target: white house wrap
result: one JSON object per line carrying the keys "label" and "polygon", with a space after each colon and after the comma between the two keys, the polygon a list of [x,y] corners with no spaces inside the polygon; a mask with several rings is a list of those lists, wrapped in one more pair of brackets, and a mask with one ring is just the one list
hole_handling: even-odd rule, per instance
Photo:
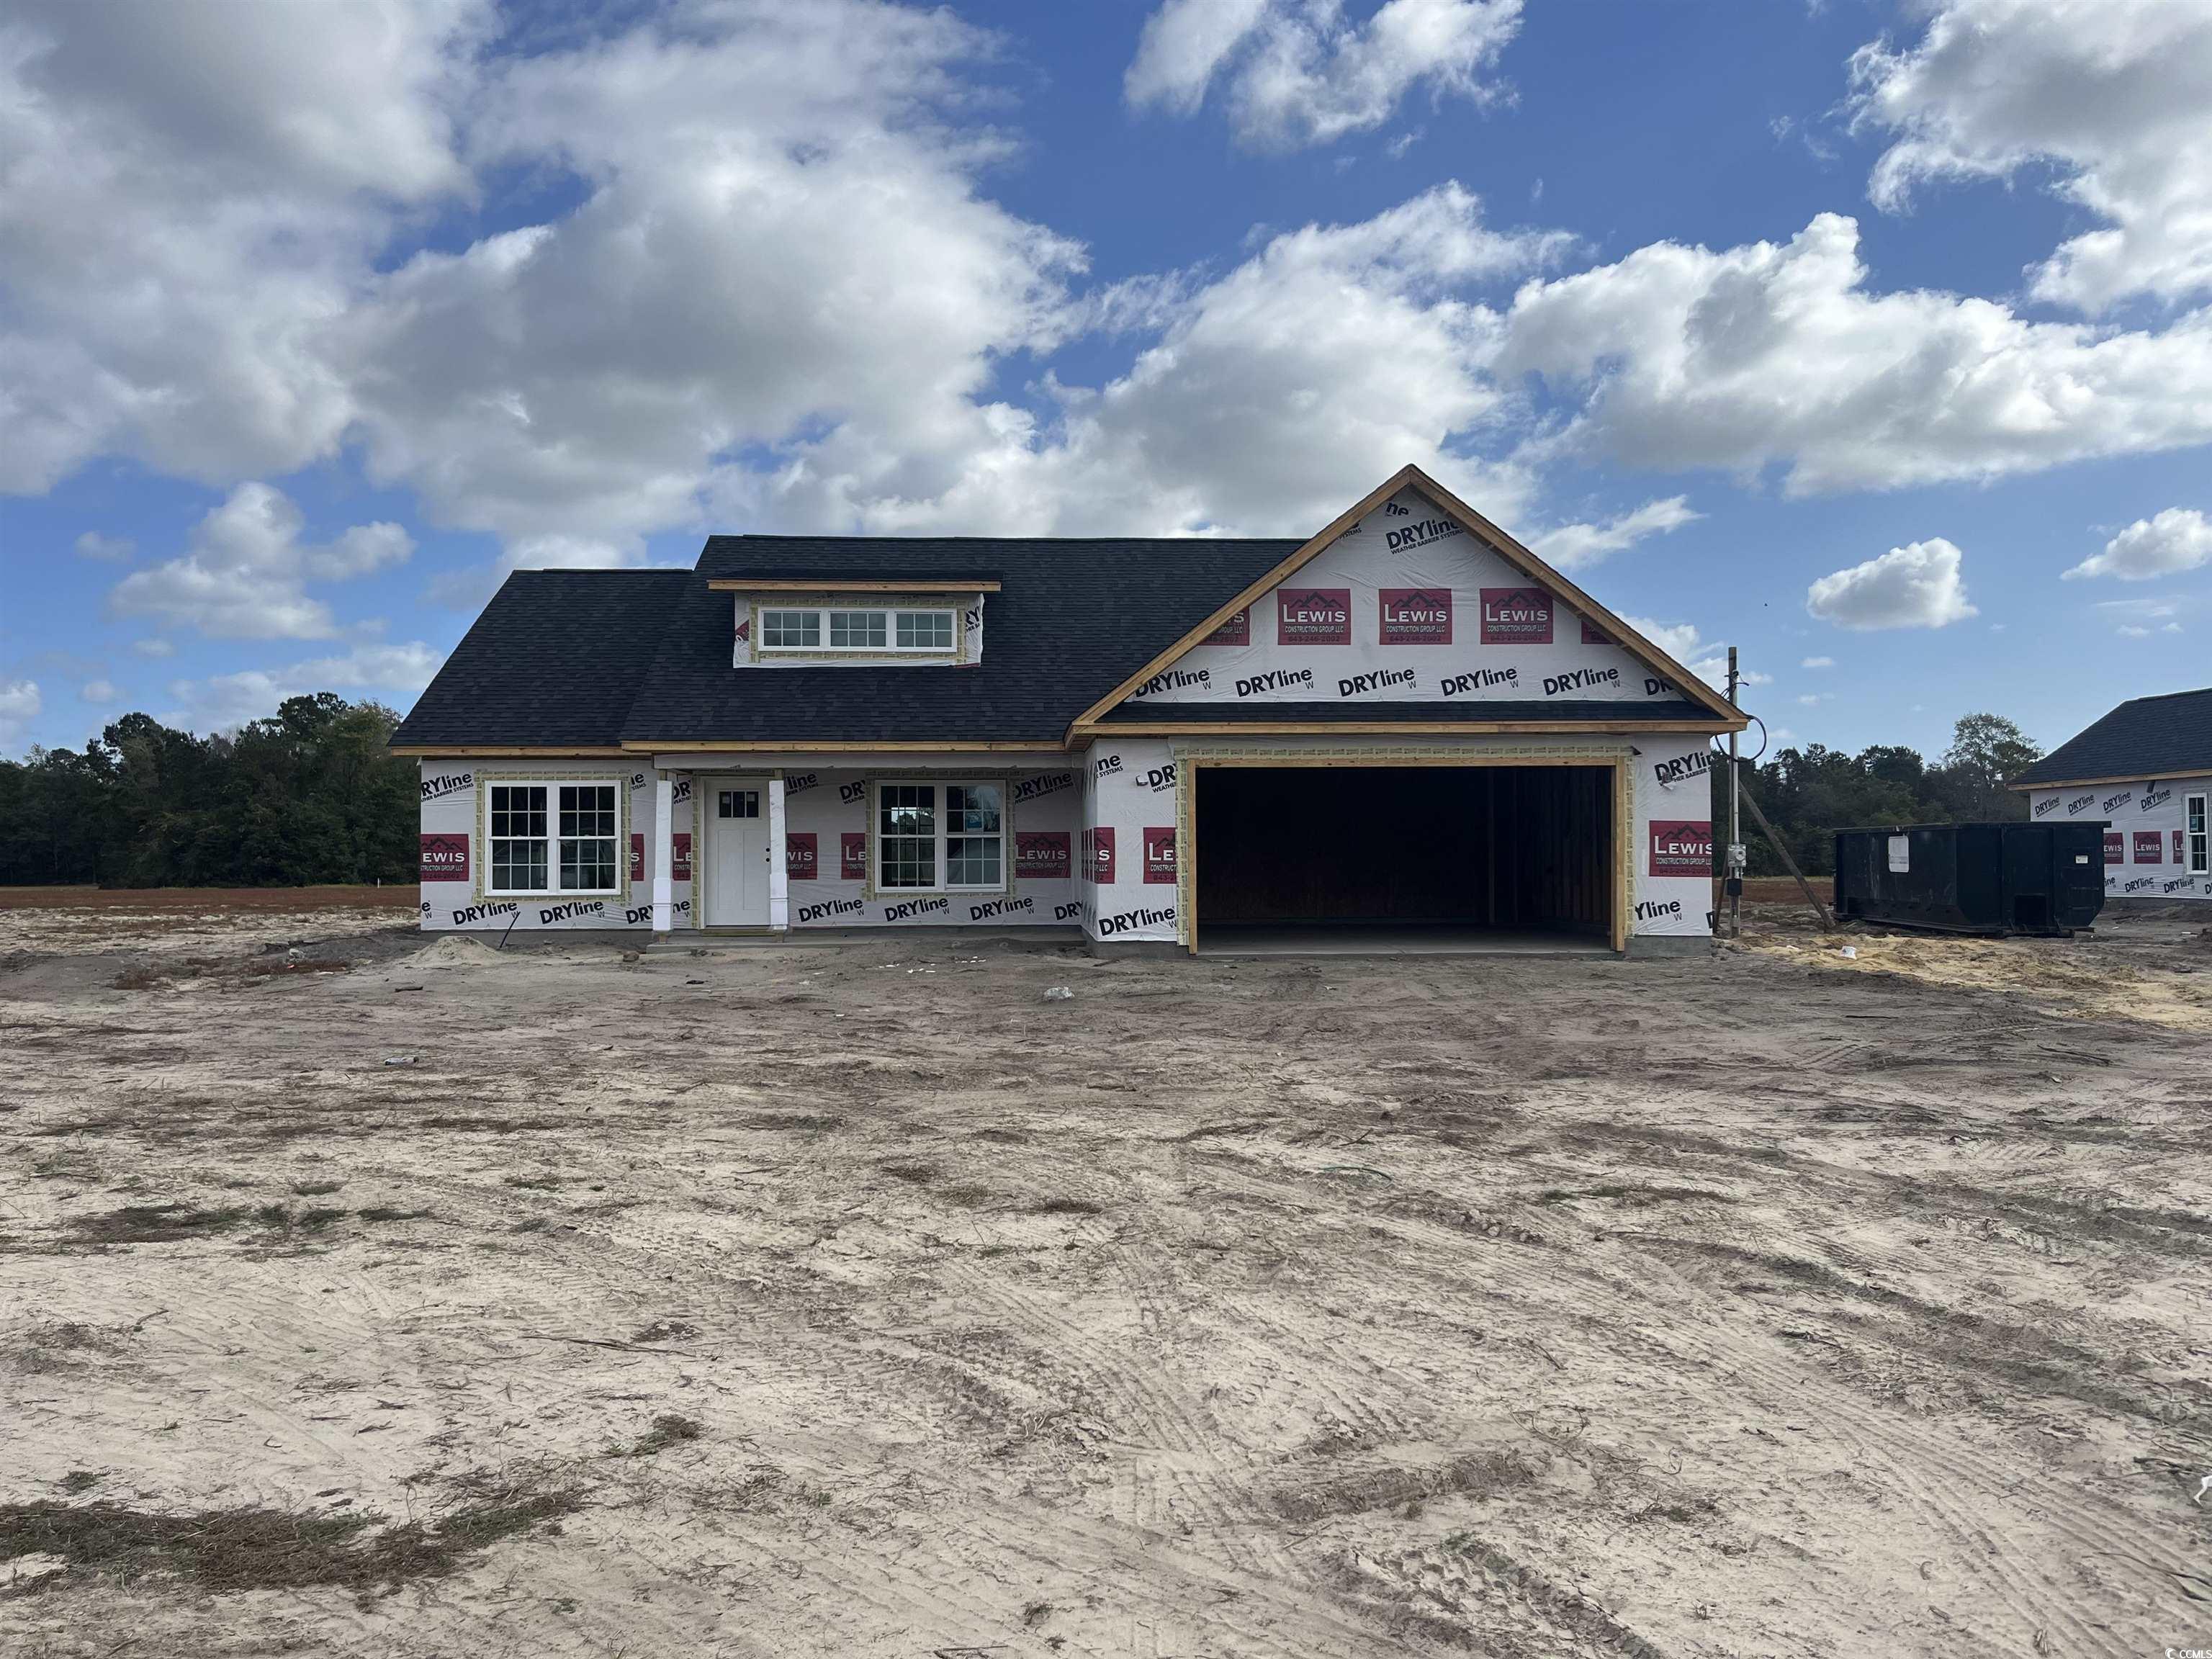
{"label": "white house wrap", "polygon": [[1193,949],[1256,931],[1356,927],[1388,942],[1398,929],[1598,940],[1620,950],[1704,938],[1711,928],[1711,744],[1744,718],[1611,612],[1410,467],[1310,541],[1024,541],[713,537],[693,572],[516,572],[398,732],[394,746],[422,757],[422,926],[434,929],[613,928],[660,934],[951,927],[1079,931],[1100,948]]}

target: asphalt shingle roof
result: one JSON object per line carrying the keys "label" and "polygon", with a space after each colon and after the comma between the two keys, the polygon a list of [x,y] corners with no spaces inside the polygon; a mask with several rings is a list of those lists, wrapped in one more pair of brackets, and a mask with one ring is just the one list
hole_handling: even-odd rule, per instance
{"label": "asphalt shingle roof", "polygon": [[2092,780],[2138,780],[2155,775],[2212,775],[2212,687],[2200,690],[2136,699],[2124,703],[2012,780],[2014,787],[2045,787]]}
{"label": "asphalt shingle roof", "polygon": [[[1297,539],[1033,540],[714,536],[705,544],[695,579],[674,609],[652,669],[623,725],[624,738],[672,746],[696,740],[931,741],[1060,741],[1073,718],[1304,544]],[[859,579],[886,575],[911,580],[997,577],[1002,588],[985,599],[982,660],[958,666],[875,664],[731,672],[734,594],[708,589],[708,580],[775,575]]]}
{"label": "asphalt shingle roof", "polygon": [[623,721],[653,660],[666,617],[693,575],[684,570],[522,570],[511,574],[448,658],[390,741],[403,745],[603,747],[618,743]]}
{"label": "asphalt shingle roof", "polygon": [[[1060,741],[1074,719],[1304,544],[1295,539],[1042,539],[713,536],[692,570],[549,570],[514,572],[494,597],[392,737],[394,744],[445,747],[599,747],[629,741],[672,748],[709,741],[863,743]],[[985,601],[982,660],[961,665],[884,663],[733,669],[734,592],[710,589],[712,580],[763,579],[999,581]],[[1359,704],[1356,718],[1367,720],[1588,719],[1620,724],[1709,716],[1690,702]],[[1227,721],[1346,719],[1347,704],[1320,702],[1235,707],[1152,704],[1112,718]]]}

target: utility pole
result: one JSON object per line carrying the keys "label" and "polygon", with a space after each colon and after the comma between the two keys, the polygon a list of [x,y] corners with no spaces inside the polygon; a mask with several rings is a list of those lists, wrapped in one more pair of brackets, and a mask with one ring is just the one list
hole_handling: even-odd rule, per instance
{"label": "utility pole", "polygon": [[[1746,861],[1739,821],[1739,730],[1731,730],[1729,738],[1729,820],[1723,889],[1729,902],[1729,936],[1733,939],[1741,937],[1741,909],[1743,875]],[[1729,647],[1727,699],[1732,708],[1736,705],[1739,685],[1737,647]]]}

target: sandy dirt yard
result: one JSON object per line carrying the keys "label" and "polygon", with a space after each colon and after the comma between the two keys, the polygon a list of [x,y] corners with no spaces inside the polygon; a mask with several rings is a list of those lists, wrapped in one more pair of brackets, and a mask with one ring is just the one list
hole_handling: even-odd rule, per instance
{"label": "sandy dirt yard", "polygon": [[604,942],[509,949],[343,921],[307,944],[294,910],[195,915],[185,949],[125,908],[111,927],[17,927],[0,972],[0,1650],[10,1655],[975,1656],[2146,1655],[2212,1643],[2212,954],[2198,922],[2129,922],[2074,941],[1824,940],[1765,912],[1751,945],[1697,959],[1444,958],[1097,963],[1062,946],[927,938],[625,961]]}

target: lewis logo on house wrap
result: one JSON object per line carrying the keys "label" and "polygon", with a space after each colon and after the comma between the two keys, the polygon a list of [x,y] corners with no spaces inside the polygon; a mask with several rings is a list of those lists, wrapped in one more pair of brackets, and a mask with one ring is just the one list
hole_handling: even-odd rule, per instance
{"label": "lewis logo on house wrap", "polygon": [[1551,645],[1553,641],[1554,601],[1552,594],[1538,586],[1504,588],[1484,588],[1480,591],[1481,608],[1480,643],[1486,645]]}
{"label": "lewis logo on house wrap", "polygon": [[817,879],[818,872],[818,843],[817,832],[787,832],[787,876],[788,879]]}
{"label": "lewis logo on house wrap", "polygon": [[2163,836],[2160,831],[2134,831],[2133,839],[2133,862],[2138,865],[2163,863]]}
{"label": "lewis logo on house wrap", "polygon": [[1453,600],[1449,589],[1382,588],[1378,590],[1379,643],[1383,646],[1449,645],[1452,643]]}
{"label": "lewis logo on house wrap", "polygon": [[2105,862],[2108,866],[2124,864],[2125,841],[2122,831],[2106,831],[2104,836]]}
{"label": "lewis logo on house wrap", "polygon": [[1711,820],[1653,820],[1650,825],[1648,873],[1654,876],[1711,877],[1714,848]]}
{"label": "lewis logo on house wrap", "polygon": [[646,878],[646,860],[645,836],[641,833],[632,833],[629,837],[629,878],[633,882],[642,882]]}
{"label": "lewis logo on house wrap", "polygon": [[465,881],[470,878],[469,838],[465,834],[421,834],[418,881]]}
{"label": "lewis logo on house wrap", "polygon": [[1350,588],[1279,589],[1276,593],[1279,646],[1340,646],[1351,643]]}
{"label": "lewis logo on house wrap", "polygon": [[1080,848],[1083,868],[1082,879],[1093,884],[1112,884],[1115,881],[1115,830],[1109,826],[1083,830]]}
{"label": "lewis logo on house wrap", "polygon": [[676,832],[672,835],[672,880],[687,883],[692,879],[692,835],[688,832]]}
{"label": "lewis logo on house wrap", "polygon": [[1148,884],[1173,884],[1176,879],[1176,832],[1172,827],[1147,827],[1143,831],[1143,881]]}
{"label": "lewis logo on house wrap", "polygon": [[1203,645],[1246,647],[1250,644],[1250,609],[1249,605],[1224,620],[1200,643]]}
{"label": "lewis logo on house wrap", "polygon": [[840,833],[840,876],[844,881],[866,880],[867,872],[867,838],[865,831]]}
{"label": "lewis logo on house wrap", "polygon": [[474,777],[471,770],[422,779],[421,784],[421,799],[424,802],[441,799],[473,787]]}
{"label": "lewis logo on house wrap", "polygon": [[2172,830],[2172,853],[2170,861],[2178,865],[2185,863],[2184,832],[2180,828]]}
{"label": "lewis logo on house wrap", "polygon": [[1018,805],[1071,789],[1074,787],[1075,780],[1073,771],[1062,771],[1014,781],[1012,799],[1014,804]]}
{"label": "lewis logo on house wrap", "polygon": [[1017,831],[1015,837],[1015,874],[1017,878],[1064,879],[1071,875],[1070,834],[1066,831]]}

